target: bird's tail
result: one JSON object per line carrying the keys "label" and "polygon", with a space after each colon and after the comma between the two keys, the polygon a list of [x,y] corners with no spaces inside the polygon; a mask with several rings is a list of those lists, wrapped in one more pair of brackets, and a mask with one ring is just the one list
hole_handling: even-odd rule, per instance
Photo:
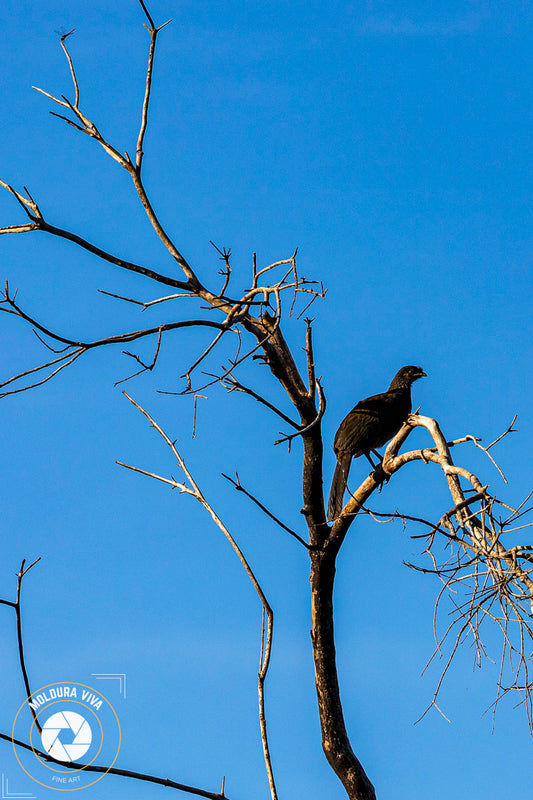
{"label": "bird's tail", "polygon": [[328,520],[333,521],[340,515],[343,505],[343,499],[346,486],[351,459],[351,456],[343,456],[338,458],[333,477],[330,492],[328,504]]}

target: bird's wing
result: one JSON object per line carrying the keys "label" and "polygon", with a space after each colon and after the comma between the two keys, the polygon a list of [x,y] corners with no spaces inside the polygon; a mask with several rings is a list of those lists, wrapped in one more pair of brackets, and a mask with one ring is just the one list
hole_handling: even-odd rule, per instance
{"label": "bird's wing", "polygon": [[361,400],[343,420],[335,437],[334,448],[336,452],[350,452],[356,457],[373,448],[381,446],[385,442],[393,435],[396,428],[395,424],[390,428],[388,417],[391,413],[398,400],[398,392],[390,391],[378,394]]}
{"label": "bird's wing", "polygon": [[379,405],[373,406],[372,404],[366,405],[366,401],[360,401],[345,418],[341,424],[335,437],[334,447],[336,451],[350,452],[354,455],[359,452],[361,444],[364,445],[375,429],[380,423],[380,409]]}
{"label": "bird's wing", "polygon": [[378,394],[359,401],[352,411],[362,412],[366,415],[377,415],[381,413],[383,409],[391,400],[396,393],[390,391]]}

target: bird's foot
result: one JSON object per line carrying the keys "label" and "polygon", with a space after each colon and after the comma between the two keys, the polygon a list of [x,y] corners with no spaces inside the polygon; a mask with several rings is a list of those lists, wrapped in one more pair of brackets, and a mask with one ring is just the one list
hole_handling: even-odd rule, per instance
{"label": "bird's foot", "polygon": [[380,485],[379,491],[381,492],[383,485],[389,482],[391,475],[383,470],[383,462],[379,463],[374,470],[370,472],[369,476],[373,477],[376,483]]}

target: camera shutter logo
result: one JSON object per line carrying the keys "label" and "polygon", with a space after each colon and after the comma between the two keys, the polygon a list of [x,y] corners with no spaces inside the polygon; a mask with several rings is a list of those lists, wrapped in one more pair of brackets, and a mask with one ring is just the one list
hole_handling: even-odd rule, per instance
{"label": "camera shutter logo", "polygon": [[44,750],[53,757],[64,762],[74,762],[83,757],[89,749],[92,741],[92,730],[87,720],[81,715],[72,711],[62,711],[54,714],[46,720],[42,728],[41,739]]}
{"label": "camera shutter logo", "polygon": [[96,784],[111,770],[116,761],[120,749],[121,737],[120,723],[113,707],[103,695],[85,684],[65,681],[45,685],[24,700],[14,718],[11,738],[15,757],[22,770],[38,784],[46,788],[66,792],[77,791]]}

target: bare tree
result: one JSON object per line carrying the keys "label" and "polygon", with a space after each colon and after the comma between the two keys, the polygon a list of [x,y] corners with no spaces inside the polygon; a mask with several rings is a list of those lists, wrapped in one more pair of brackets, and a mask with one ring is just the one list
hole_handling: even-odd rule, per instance
{"label": "bare tree", "polygon": [[[314,362],[312,318],[305,317],[305,374],[285,337],[282,324],[287,316],[303,317],[310,305],[327,294],[321,282],[300,275],[296,253],[261,267],[253,254],[248,287],[243,293],[232,291],[231,251],[214,245],[221,263],[219,286],[205,286],[196,270],[183,255],[161,223],[143,180],[144,141],[147,128],[157,39],[165,24],[156,26],[143,0],[139,0],[150,38],[145,90],[135,148],[122,153],[84,112],[76,71],[66,43],[73,30],[62,35],[60,42],[67,59],[74,88],[73,99],[36,89],[55,104],[52,114],[99,145],[128,174],[152,226],[181,275],[179,279],[109,253],[76,232],[61,228],[46,219],[38,201],[25,186],[22,191],[1,180],[0,184],[14,197],[27,218],[0,230],[4,234],[43,232],[69,241],[106,263],[143,276],[152,287],[163,287],[163,293],[150,301],[112,293],[112,298],[139,308],[176,309],[174,321],[111,334],[97,340],[77,340],[26,307],[6,282],[0,310],[30,325],[48,353],[41,363],[26,367],[0,384],[3,398],[44,384],[92,350],[117,345],[124,347],[147,338],[153,342],[153,359],[147,361],[134,351],[122,351],[135,362],[134,372],[118,383],[154,369],[167,339],[184,328],[209,328],[213,335],[208,345],[191,359],[180,393],[196,398],[215,384],[246,395],[278,417],[287,429],[274,444],[302,443],[302,511],[308,531],[305,538],[285,524],[277,514],[243,485],[238,476],[227,479],[308,551],[310,565],[312,642],[323,751],[351,800],[372,800],[375,789],[351,746],[341,703],[335,653],[333,595],[337,559],[350,527],[365,513],[382,522],[384,517],[366,506],[370,500],[401,469],[416,461],[438,468],[449,490],[452,505],[435,522],[394,511],[384,518],[411,520],[423,526],[428,565],[409,565],[440,578],[442,585],[435,607],[436,652],[441,653],[446,639],[451,641],[451,650],[431,704],[436,705],[440,685],[460,644],[470,638],[474,642],[479,662],[485,657],[481,624],[491,621],[501,632],[502,650],[496,702],[506,693],[517,692],[526,706],[529,723],[533,730],[530,669],[533,631],[530,622],[533,599],[533,546],[516,543],[513,534],[527,524],[527,500],[514,509],[488,492],[488,487],[466,466],[455,465],[451,450],[469,442],[481,447],[479,439],[467,435],[448,442],[436,420],[414,413],[387,447],[381,464],[358,486],[352,489],[341,515],[330,525],[326,520],[323,495],[323,445],[321,427],[327,399]],[[239,546],[189,471],[174,442],[174,431],[165,432],[147,410],[126,395],[156,430],[179,465],[183,478],[165,477],[133,465],[122,465],[148,475],[194,497],[207,511],[233,547],[257,593],[262,608],[261,651],[258,685],[260,729],[271,797],[277,797],[266,726],[264,688],[272,646],[273,613],[267,597]],[[269,367],[273,382],[282,388],[286,400],[278,404],[242,382],[238,368],[254,358]],[[156,782],[205,797],[225,797],[224,788],[217,793],[113,767],[114,774]],[[16,601],[2,600],[2,604],[13,607],[17,615],[20,659],[26,691],[31,694],[24,658],[20,617],[20,590],[27,568],[21,563]],[[454,616],[442,635],[438,630],[437,614],[442,597],[453,596]],[[400,451],[414,428],[423,427],[430,441],[424,449]],[[215,368],[218,350],[228,339],[233,353],[226,366]],[[492,461],[491,450],[500,437],[483,450]],[[106,767],[91,766],[90,771],[106,771]]]}

